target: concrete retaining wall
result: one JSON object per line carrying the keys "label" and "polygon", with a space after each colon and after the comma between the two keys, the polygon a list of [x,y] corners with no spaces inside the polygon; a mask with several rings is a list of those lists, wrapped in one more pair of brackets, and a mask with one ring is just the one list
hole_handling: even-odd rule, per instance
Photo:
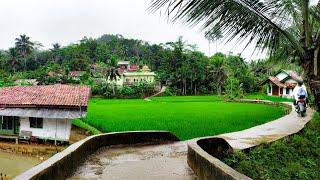
{"label": "concrete retaining wall", "polygon": [[108,133],[89,137],[70,146],[63,151],[55,155],[46,161],[16,177],[15,179],[19,179],[23,180],[30,179],[43,179],[47,180],[54,179],[65,179],[70,176],[79,165],[91,154],[98,150],[99,148],[107,146],[124,144],[125,145],[135,144],[140,143],[156,143],[170,141],[180,141],[177,137],[169,132],[165,131],[136,131],[132,132]]}
{"label": "concrete retaining wall", "polygon": [[[223,180],[243,180],[252,179],[238,172],[223,162],[218,159],[222,158],[224,153],[229,153],[233,151],[233,149],[230,145],[225,139],[217,137],[203,137],[205,138],[200,138],[192,140],[188,144],[188,153],[187,157],[189,166],[192,168],[196,175],[202,179],[208,180],[209,179],[218,180],[222,179]],[[292,106],[288,104],[280,103],[275,103],[270,101],[252,100],[233,100],[229,102],[233,102],[254,103],[281,106],[286,107],[286,113],[289,114],[292,110]]]}
{"label": "concrete retaining wall", "polygon": [[223,152],[228,151],[232,149],[224,139],[216,138],[209,138],[207,139],[202,139],[194,141],[188,143],[188,156],[187,154],[188,159],[187,161],[189,166],[192,168],[196,175],[202,179],[207,180],[249,180],[250,178],[236,171],[224,163],[214,156],[219,156],[223,154]]}

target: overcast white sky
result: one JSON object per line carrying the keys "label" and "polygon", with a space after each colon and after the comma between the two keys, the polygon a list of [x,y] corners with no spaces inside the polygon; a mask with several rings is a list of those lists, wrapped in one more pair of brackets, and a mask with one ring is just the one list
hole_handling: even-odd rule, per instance
{"label": "overcast white sky", "polygon": [[[171,24],[166,21],[164,17],[160,17],[160,14],[151,14],[146,10],[149,4],[149,0],[0,0],[0,49],[6,49],[13,46],[15,38],[21,34],[25,34],[31,37],[31,40],[40,42],[44,45],[44,49],[50,48],[53,43],[59,43],[63,45],[67,45],[83,38],[84,36],[96,38],[104,34],[121,34],[125,37],[139,39],[153,43],[162,43],[175,40],[181,35],[191,44],[196,44],[200,50],[208,54],[208,43],[199,28],[190,28],[180,24]],[[225,45],[219,45],[218,51],[239,53],[243,51],[243,46],[235,45],[230,43]],[[264,57],[261,55],[252,55],[253,48],[249,47],[242,55],[248,59]],[[217,50],[214,44],[211,49],[211,54]]]}

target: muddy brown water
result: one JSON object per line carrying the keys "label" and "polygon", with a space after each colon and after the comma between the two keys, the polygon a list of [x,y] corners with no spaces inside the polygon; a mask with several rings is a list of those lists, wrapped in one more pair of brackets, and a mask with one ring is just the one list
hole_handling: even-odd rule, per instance
{"label": "muddy brown water", "polygon": [[94,154],[89,156],[87,160],[79,167],[70,179],[74,180],[81,179],[109,179],[107,180],[124,179],[140,180],[147,179],[182,179],[180,180],[198,179],[189,167],[187,163],[187,147],[186,142],[179,142],[177,143],[173,143],[158,145],[149,145],[143,144],[132,146],[117,146],[101,148]]}
{"label": "muddy brown water", "polygon": [[5,174],[9,177],[12,178],[27,170],[41,162],[38,158],[25,156],[17,154],[0,151],[0,173]]}

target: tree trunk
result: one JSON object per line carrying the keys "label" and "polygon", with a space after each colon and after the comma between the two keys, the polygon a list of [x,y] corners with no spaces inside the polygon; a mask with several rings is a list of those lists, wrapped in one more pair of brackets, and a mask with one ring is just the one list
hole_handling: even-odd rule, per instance
{"label": "tree trunk", "polygon": [[308,77],[309,86],[311,90],[314,97],[314,105],[317,111],[320,111],[320,82],[319,77],[315,78],[311,78],[309,79]]}
{"label": "tree trunk", "polygon": [[319,49],[320,47],[319,47],[315,50],[314,54],[313,71],[314,76],[317,77],[318,75],[318,61]]}
{"label": "tree trunk", "polygon": [[314,97],[314,105],[317,111],[320,111],[320,77],[318,73],[318,67],[314,67],[317,66],[318,66],[319,57],[317,53],[318,53],[319,49],[318,48],[312,52],[309,51],[305,57],[302,60],[301,66],[304,68],[305,73],[307,77],[307,82]]}
{"label": "tree trunk", "polygon": [[218,96],[221,96],[221,92],[222,94],[221,89],[221,84],[218,83],[217,86],[217,92]]}

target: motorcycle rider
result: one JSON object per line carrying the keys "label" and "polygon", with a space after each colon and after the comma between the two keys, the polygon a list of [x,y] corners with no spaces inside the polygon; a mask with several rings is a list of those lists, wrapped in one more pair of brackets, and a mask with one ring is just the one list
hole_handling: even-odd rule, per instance
{"label": "motorcycle rider", "polygon": [[303,97],[302,98],[306,99],[306,104],[307,102],[307,96],[308,98],[306,87],[303,83],[303,81],[298,81],[298,85],[294,88],[293,93],[294,101],[294,105],[296,106],[299,99],[299,98]]}

